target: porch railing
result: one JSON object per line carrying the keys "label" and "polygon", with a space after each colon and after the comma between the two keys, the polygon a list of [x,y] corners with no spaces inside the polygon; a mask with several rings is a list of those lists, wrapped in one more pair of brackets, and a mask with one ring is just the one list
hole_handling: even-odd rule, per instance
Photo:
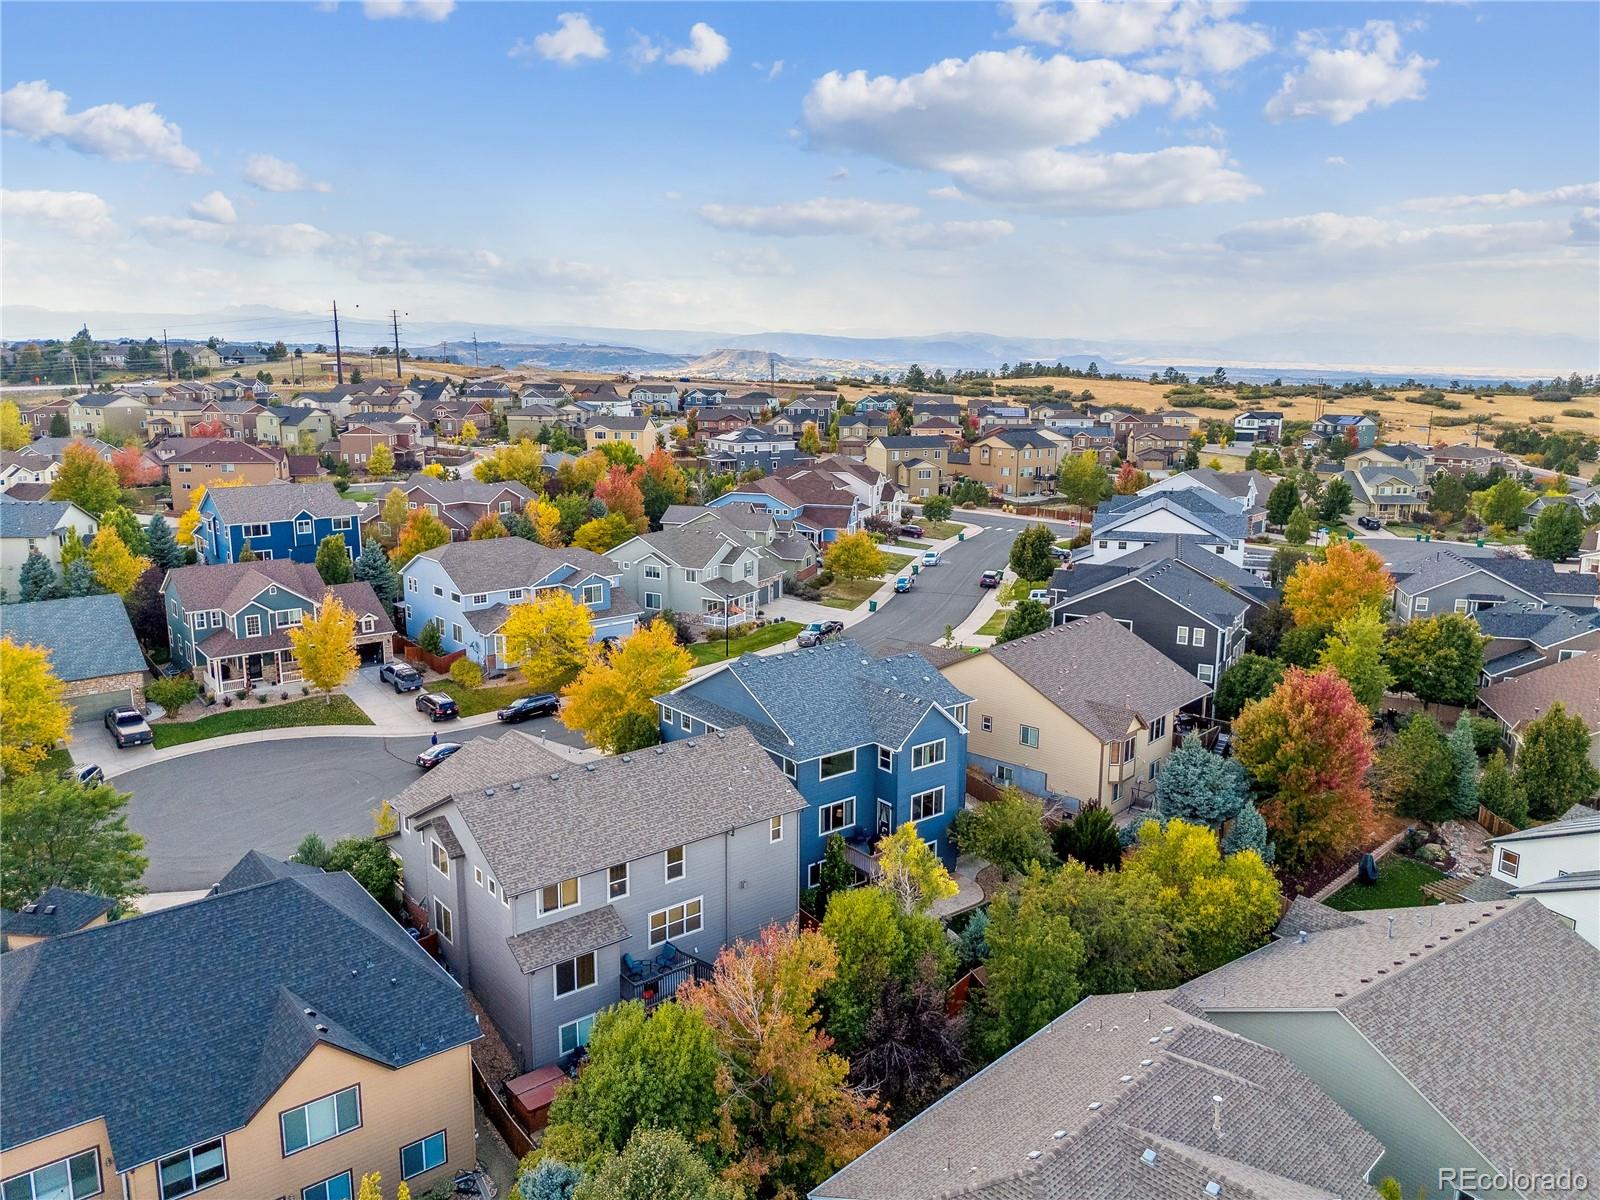
{"label": "porch railing", "polygon": [[670,957],[660,953],[654,960],[635,964],[631,971],[625,959],[620,975],[620,1000],[641,1000],[648,1010],[672,997],[680,986],[689,981],[706,981],[712,976],[712,965],[696,956],[666,943],[672,953]]}

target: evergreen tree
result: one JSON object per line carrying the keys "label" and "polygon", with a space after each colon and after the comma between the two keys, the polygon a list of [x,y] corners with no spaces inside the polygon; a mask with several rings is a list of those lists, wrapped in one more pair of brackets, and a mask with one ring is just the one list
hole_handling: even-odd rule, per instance
{"label": "evergreen tree", "polygon": [[1483,806],[1501,818],[1521,827],[1528,823],[1528,803],[1525,793],[1509,767],[1503,751],[1496,749],[1486,762],[1478,782],[1478,799]]}
{"label": "evergreen tree", "polygon": [[1451,799],[1452,812],[1457,816],[1469,818],[1475,816],[1478,808],[1477,760],[1472,718],[1463,711],[1449,735],[1448,746],[1455,770]]}
{"label": "evergreen tree", "polygon": [[1269,495],[1267,503],[1268,519],[1271,524],[1278,526],[1286,525],[1292,515],[1300,505],[1299,489],[1292,479],[1285,477],[1275,485]]}
{"label": "evergreen tree", "polygon": [[1527,801],[1529,815],[1536,819],[1547,820],[1559,817],[1574,804],[1587,802],[1600,787],[1600,773],[1590,763],[1588,757],[1591,740],[1587,725],[1581,715],[1569,714],[1564,702],[1555,701],[1543,715],[1525,727],[1516,761],[1516,780]]}
{"label": "evergreen tree", "polygon": [[324,583],[330,586],[350,582],[353,578],[352,564],[344,538],[337,534],[331,534],[319,543],[314,564]]}
{"label": "evergreen tree", "polygon": [[55,597],[59,585],[54,567],[48,559],[35,548],[30,550],[19,576],[20,599],[24,602],[50,599]]}
{"label": "evergreen tree", "polygon": [[1241,766],[1233,759],[1225,759],[1207,750],[1196,734],[1190,734],[1170,756],[1157,779],[1156,796],[1158,809],[1163,819],[1179,818],[1217,830],[1225,822],[1234,818],[1249,799],[1249,783]]}
{"label": "evergreen tree", "polygon": [[1109,810],[1096,803],[1085,805],[1072,820],[1057,827],[1053,836],[1053,849],[1063,862],[1073,858],[1093,870],[1116,870],[1121,866],[1122,848],[1114,818]]}
{"label": "evergreen tree", "polygon": [[1353,495],[1349,484],[1339,477],[1332,478],[1324,489],[1319,505],[1318,514],[1324,522],[1334,522],[1351,511],[1353,504]]}
{"label": "evergreen tree", "polygon": [[1265,863],[1272,863],[1275,856],[1275,848],[1270,839],[1266,822],[1253,803],[1246,802],[1233,819],[1233,824],[1221,843],[1222,853],[1230,855],[1246,850],[1255,850]]}
{"label": "evergreen tree", "polygon": [[1539,512],[1527,534],[1526,541],[1529,550],[1535,557],[1559,563],[1577,553],[1581,546],[1584,534],[1584,517],[1575,504],[1549,504]]}
{"label": "evergreen tree", "polygon": [[65,570],[61,587],[62,595],[69,597],[77,597],[101,594],[105,590],[97,582],[86,558],[80,557],[73,560]]}
{"label": "evergreen tree", "polygon": [[148,545],[148,553],[155,565],[164,569],[172,569],[184,565],[184,553],[177,543],[170,526],[159,513],[151,516],[145,527],[146,541]]}
{"label": "evergreen tree", "polygon": [[392,613],[394,604],[399,594],[399,582],[387,556],[376,539],[369,539],[353,567],[353,579],[369,583],[386,610]]}
{"label": "evergreen tree", "polygon": [[1310,511],[1304,506],[1299,506],[1293,512],[1286,523],[1285,536],[1288,542],[1294,545],[1303,545],[1309,541],[1311,530],[1311,518]]}

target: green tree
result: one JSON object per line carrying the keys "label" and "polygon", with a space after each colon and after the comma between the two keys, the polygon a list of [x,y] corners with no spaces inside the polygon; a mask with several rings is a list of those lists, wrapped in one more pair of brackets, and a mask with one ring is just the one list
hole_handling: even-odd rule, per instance
{"label": "green tree", "polygon": [[109,507],[100,517],[101,529],[114,528],[127,550],[137,557],[149,557],[151,552],[145,527],[134,513],[124,505],[119,504]]}
{"label": "green tree", "polygon": [[1248,701],[1263,698],[1271,693],[1282,679],[1284,668],[1280,662],[1252,653],[1245,653],[1223,673],[1216,687],[1215,698],[1216,715],[1221,719],[1230,720],[1237,716]]}
{"label": "green tree", "polygon": [[31,547],[19,574],[20,600],[27,602],[54,598],[60,585],[53,564],[35,547]]}
{"label": "green tree", "polygon": [[1157,778],[1156,791],[1157,809],[1164,820],[1179,819],[1206,826],[1214,831],[1233,818],[1249,800],[1249,782],[1241,766],[1234,759],[1225,759],[1207,750],[1197,735],[1191,733],[1168,758]]}
{"label": "green tree", "polygon": [[96,579],[86,557],[79,557],[68,562],[63,572],[60,594],[67,597],[77,597],[102,594],[106,591]]}
{"label": "green tree", "polygon": [[530,1168],[524,1162],[512,1200],[570,1200],[583,1175],[575,1168],[547,1156]]}
{"label": "green tree", "polygon": [[1311,512],[1306,506],[1300,506],[1294,509],[1287,521],[1285,529],[1285,538],[1291,544],[1297,546],[1305,545],[1309,541],[1311,533]]}
{"label": "green tree", "polygon": [[988,982],[982,994],[974,1031],[975,1041],[989,1059],[1006,1052],[1078,1002],[1083,993],[1080,975],[1086,958],[1085,944],[1068,914],[1052,903],[1043,870],[1035,864],[1031,878],[1016,893],[1002,892],[991,902],[986,938],[990,952],[986,967]]}
{"label": "green tree", "polygon": [[147,866],[143,838],[127,828],[126,804],[130,796],[103,782],[88,785],[57,777],[53,771],[36,771],[29,774],[9,775],[0,788],[0,907],[14,911],[37,898],[48,887],[59,886],[103,896],[122,902],[143,891],[139,881]]}
{"label": "green tree", "polygon": [[1383,747],[1377,758],[1377,779],[1381,795],[1402,815],[1429,821],[1441,820],[1451,815],[1455,764],[1444,735],[1435,720],[1426,714],[1415,714],[1400,732]]}
{"label": "green tree", "polygon": [[159,513],[151,516],[145,527],[145,533],[148,553],[155,565],[166,570],[182,566],[186,557],[183,548],[178,545],[168,522]]}
{"label": "green tree", "polygon": [[120,502],[122,491],[121,484],[115,468],[85,443],[78,442],[66,447],[60,469],[51,486],[51,499],[70,501],[96,517]]}
{"label": "green tree", "polygon": [[838,961],[835,977],[820,992],[824,1025],[842,1053],[852,1057],[865,1043],[867,1030],[889,980],[910,981],[924,958],[932,958],[941,974],[954,962],[939,921],[922,913],[901,908],[886,888],[860,887],[832,896],[821,929],[834,945]]}
{"label": "green tree", "polygon": [[1054,536],[1045,525],[1031,525],[1018,535],[1012,545],[1009,558],[1009,565],[1016,576],[1022,580],[1039,581],[1048,580],[1054,572],[1054,559],[1050,552],[1054,544]]}
{"label": "green tree", "polygon": [[1585,531],[1584,516],[1576,505],[1556,503],[1545,506],[1536,517],[1526,536],[1527,547],[1535,557],[1553,562],[1561,562],[1577,553],[1581,547]]}
{"label": "green tree", "polygon": [[1384,649],[1384,657],[1398,690],[1409,692],[1425,703],[1468,705],[1475,700],[1483,664],[1483,651],[1490,639],[1481,633],[1477,624],[1471,617],[1457,613],[1443,613],[1410,620],[1392,634]]}
{"label": "green tree", "polygon": [[1526,798],[1530,816],[1541,821],[1559,817],[1573,805],[1588,802],[1600,786],[1600,774],[1588,759],[1591,743],[1589,730],[1582,716],[1569,713],[1564,702],[1555,701],[1544,714],[1523,729],[1521,742],[1516,752],[1516,780]]}
{"label": "green tree", "polygon": [[950,497],[955,504],[985,505],[989,500],[989,491],[979,480],[964,478],[956,481],[952,486]]}
{"label": "green tree", "polygon": [[1478,799],[1483,806],[1502,818],[1520,827],[1527,826],[1529,814],[1527,798],[1518,780],[1509,767],[1504,752],[1496,748],[1485,763],[1478,781]]}
{"label": "green tree", "polygon": [[959,888],[929,843],[924,841],[915,823],[908,820],[891,834],[878,839],[876,855],[880,871],[878,886],[888,891],[902,912],[924,913],[937,901],[955,896]]}
{"label": "green tree", "polygon": [[378,540],[374,538],[366,541],[352,569],[353,579],[369,583],[386,610],[392,613],[394,603],[399,594],[399,581],[389,560]]}
{"label": "green tree", "polygon": [[1470,819],[1477,814],[1478,805],[1477,769],[1478,765],[1475,744],[1475,732],[1471,716],[1463,711],[1448,737],[1448,747],[1452,762],[1451,808],[1454,815]]}
{"label": "green tree", "polygon": [[1467,512],[1470,496],[1460,478],[1450,471],[1442,470],[1435,475],[1433,482],[1433,491],[1430,501],[1430,511],[1435,517],[1448,523],[1460,520]]}
{"label": "green tree", "polygon": [[306,834],[291,857],[291,861],[325,870],[329,857],[329,850],[321,836],[314,831]]}
{"label": "green tree", "polygon": [[314,565],[324,583],[331,586],[351,582],[354,577],[352,564],[345,540],[340,534],[331,534],[319,543]]}
{"label": "green tree", "polygon": [[1006,786],[997,800],[982,803],[975,809],[964,809],[958,813],[952,827],[952,835],[962,853],[975,855],[997,866],[1008,877],[1020,874],[1032,863],[1048,861],[1051,852],[1050,841],[1042,828],[1043,803],[1013,786]]}
{"label": "green tree", "polygon": [[933,496],[922,502],[921,512],[924,519],[933,522],[941,522],[949,520],[952,514],[953,505],[949,497],[939,496]]}
{"label": "green tree", "polygon": [[741,1186],[718,1179],[709,1164],[678,1131],[668,1128],[640,1128],[620,1154],[605,1157],[573,1192],[573,1200],[744,1200],[746,1193]]}
{"label": "green tree", "polygon": [[1292,478],[1284,477],[1277,482],[1269,494],[1267,502],[1268,521],[1275,526],[1284,526],[1293,514],[1300,506],[1300,495],[1298,487]]}
{"label": "green tree", "polygon": [[846,892],[855,885],[855,870],[848,860],[843,839],[836,833],[827,838],[824,848],[824,855],[819,871],[819,881],[816,893],[814,916],[824,918],[832,897]]}
{"label": "green tree", "polygon": [[1066,457],[1059,468],[1057,489],[1071,504],[1081,507],[1092,507],[1101,500],[1107,481],[1106,473],[1095,451],[1087,451]]}
{"label": "green tree", "polygon": [[1017,602],[1007,617],[996,642],[1003,643],[1048,629],[1051,623],[1050,614],[1044,603],[1030,599],[1024,599]]}
{"label": "green tree", "polygon": [[401,874],[400,863],[390,852],[386,841],[373,837],[348,837],[337,840],[329,849],[325,869],[330,872],[346,871],[389,912],[397,908],[397,891]]}
{"label": "green tree", "polygon": [[1480,516],[1488,524],[1501,526],[1509,530],[1516,530],[1521,522],[1524,511],[1533,498],[1531,494],[1513,479],[1504,478],[1486,490],[1478,493],[1475,498]]}
{"label": "green tree", "polygon": [[1333,633],[1323,645],[1318,661],[1319,668],[1335,670],[1347,681],[1356,697],[1371,712],[1376,712],[1393,677],[1384,660],[1384,623],[1375,610],[1367,608],[1336,622]]}
{"label": "green tree", "polygon": [[69,421],[65,413],[57,412],[52,415],[49,427],[49,437],[67,437],[70,433]]}
{"label": "green tree", "polygon": [[1123,850],[1115,820],[1110,811],[1098,803],[1088,801],[1072,819],[1058,826],[1054,834],[1053,843],[1056,854],[1063,862],[1073,859],[1094,870],[1120,870]]}
{"label": "green tree", "polygon": [[1325,485],[1318,507],[1318,516],[1325,522],[1334,523],[1353,509],[1353,495],[1350,485],[1341,477],[1334,477]]}
{"label": "green tree", "polygon": [[1185,928],[1179,923],[1183,913],[1161,881],[1148,872],[1095,872],[1076,860],[1045,876],[1051,903],[1065,912],[1083,942],[1085,953],[1079,979],[1084,994],[1124,993],[1176,986],[1191,974]]}

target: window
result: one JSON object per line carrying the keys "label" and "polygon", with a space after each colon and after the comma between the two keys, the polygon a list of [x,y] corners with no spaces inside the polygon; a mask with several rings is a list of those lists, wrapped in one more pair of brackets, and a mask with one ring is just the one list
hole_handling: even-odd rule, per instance
{"label": "window", "polygon": [[594,1013],[560,1026],[558,1036],[559,1053],[563,1056],[574,1052],[588,1043],[595,1019]]}
{"label": "window", "polygon": [[664,877],[667,882],[683,879],[686,873],[685,850],[684,846],[676,846],[665,851],[664,859],[665,863]]}
{"label": "window", "polygon": [[227,1179],[227,1174],[222,1139],[213,1139],[161,1160],[158,1166],[161,1200],[174,1200]]}
{"label": "window", "polygon": [[943,763],[946,756],[946,744],[944,738],[939,740],[915,746],[912,751],[912,769],[916,770]]}
{"label": "window", "polygon": [[258,615],[252,614],[245,617],[245,637],[257,637],[261,636],[262,630],[262,618]]}
{"label": "window", "polygon": [[1200,664],[1197,668],[1198,678],[1204,682],[1213,682],[1214,676],[1214,669],[1212,664]]}
{"label": "window", "polygon": [[629,892],[629,878],[628,865],[625,863],[612,866],[608,869],[608,898],[614,900],[626,897]]}
{"label": "window", "polygon": [[663,607],[661,593],[646,591],[643,595],[644,605],[647,609],[654,610],[659,610]]}
{"label": "window", "polygon": [[311,1146],[325,1142],[359,1127],[361,1123],[358,1085],[281,1113],[280,1124],[285,1158]]}
{"label": "window", "polygon": [[679,712],[679,719],[680,728],[686,732],[690,732],[692,725],[691,715],[685,712]]}
{"label": "window", "polygon": [[371,633],[375,631],[376,625],[376,619],[370,615],[363,615],[360,621],[360,629],[362,633]]}
{"label": "window", "polygon": [[993,728],[993,724],[992,717],[988,715],[983,715],[980,719],[981,730],[984,732],[992,732]]}
{"label": "window", "polygon": [[511,589],[508,593],[508,599],[512,602],[517,602],[523,600],[524,596],[524,589]]}
{"label": "window", "polygon": [[1499,867],[1502,873],[1513,879],[1517,878],[1520,865],[1520,853],[1507,850],[1502,847],[1499,851]]}
{"label": "window", "polygon": [[310,535],[313,530],[313,522],[309,519],[296,519],[295,526],[297,535]]}
{"label": "window", "polygon": [[1414,611],[1419,612],[1427,612],[1429,608],[1429,597],[1422,596],[1415,599],[1414,604]]}
{"label": "window", "polygon": [[686,582],[698,582],[698,570],[694,569],[684,569],[684,578]]}
{"label": "window", "polygon": [[581,588],[581,602],[586,605],[595,605],[604,601],[604,586],[600,584],[587,584]]}
{"label": "window", "polygon": [[4,1200],[80,1200],[100,1193],[101,1187],[98,1150],[91,1149],[9,1178],[3,1184]]}
{"label": "window", "polygon": [[651,913],[649,917],[649,945],[656,946],[668,940],[699,931],[702,927],[702,898],[695,899]]}
{"label": "window", "polygon": [[448,878],[450,873],[449,868],[450,864],[449,855],[440,842],[434,840],[431,844],[431,859],[434,867],[443,875]]}
{"label": "window", "polygon": [[452,633],[452,639],[458,644],[463,642],[462,626],[458,623],[452,623],[451,627]]}
{"label": "window", "polygon": [[1176,641],[1178,645],[1185,646],[1189,644],[1189,627],[1185,626],[1178,626],[1176,632]]}
{"label": "window", "polygon": [[778,814],[769,819],[769,842],[775,843],[783,840],[783,831],[784,819],[782,814]]}
{"label": "window", "polygon": [[446,1132],[442,1130],[401,1148],[400,1157],[402,1179],[409,1179],[440,1166],[447,1160]]}
{"label": "window", "polygon": [[659,579],[662,577],[660,567],[655,564],[646,563],[643,569],[643,576],[647,579]]}
{"label": "window", "polygon": [[540,897],[540,914],[559,911],[577,905],[580,900],[579,879],[570,878],[560,882],[542,887]]}
{"label": "window", "polygon": [[945,792],[943,786],[930,790],[915,794],[911,798],[912,821],[919,821],[943,815],[945,808]]}
{"label": "window", "polygon": [[791,759],[780,757],[779,764],[782,769],[785,776],[792,780],[797,780],[797,764]]}
{"label": "window", "polygon": [[432,589],[433,593],[436,597],[442,597],[444,594],[442,587],[434,585]]}
{"label": "window", "polygon": [[1454,602],[1454,612],[1465,614],[1470,611],[1469,601],[1463,599],[1459,599]]}
{"label": "window", "polygon": [[952,719],[955,720],[958,724],[965,725],[968,717],[968,706],[965,704],[961,704],[954,707],[951,711]]}
{"label": "window", "polygon": [[1203,647],[1206,643],[1206,632],[1205,627],[1194,627],[1192,634],[1192,645],[1196,647]]}
{"label": "window", "polygon": [[877,756],[878,770],[888,772],[892,772],[894,768],[894,752],[887,747],[879,746]]}
{"label": "window", "polygon": [[1148,764],[1147,780],[1151,782],[1155,780],[1161,765],[1161,760],[1155,760]]}
{"label": "window", "polygon": [[844,799],[819,806],[819,831],[823,836],[855,826],[855,801],[853,797]]}
{"label": "window", "polygon": [[596,958],[592,951],[556,964],[554,978],[554,993],[557,998],[594,986],[596,982]]}
{"label": "window", "polygon": [[246,538],[261,537],[266,537],[270,535],[270,525],[265,523],[248,523],[241,526],[242,535]]}
{"label": "window", "polygon": [[351,518],[347,516],[345,517],[336,517],[332,518],[331,526],[334,531],[341,532],[345,532],[351,530]]}
{"label": "window", "polygon": [[809,864],[807,868],[807,887],[818,887],[820,884],[820,872],[822,864],[821,860]]}
{"label": "window", "polygon": [[301,625],[303,620],[303,612],[299,609],[280,611],[275,613],[275,624],[277,628],[292,627],[297,627]]}
{"label": "window", "polygon": [[471,602],[476,605],[482,605],[487,603],[488,599],[487,594],[474,594],[471,599]]}
{"label": "window", "polygon": [[852,749],[823,756],[820,761],[819,775],[821,780],[836,778],[854,772],[856,765],[856,751]]}
{"label": "window", "polygon": [[453,915],[450,909],[437,898],[434,898],[434,926],[444,940],[453,942]]}
{"label": "window", "polygon": [[1156,719],[1151,725],[1149,730],[1148,739],[1149,743],[1154,743],[1165,734],[1166,728],[1166,717],[1163,716]]}
{"label": "window", "polygon": [[1021,745],[1031,748],[1038,748],[1040,743],[1039,728],[1024,724],[1020,728],[1019,740]]}
{"label": "window", "polygon": [[352,1176],[349,1170],[302,1190],[302,1200],[352,1200]]}

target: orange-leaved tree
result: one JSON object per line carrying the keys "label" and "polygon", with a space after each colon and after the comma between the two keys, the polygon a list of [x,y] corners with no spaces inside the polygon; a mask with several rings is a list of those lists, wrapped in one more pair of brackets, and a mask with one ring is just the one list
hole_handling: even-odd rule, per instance
{"label": "orange-leaved tree", "polygon": [[1339,622],[1369,608],[1380,610],[1394,583],[1377,553],[1353,541],[1342,540],[1327,546],[1324,562],[1307,559],[1299,564],[1284,585],[1283,602],[1293,615],[1297,626],[1304,629],[1329,630]]}

